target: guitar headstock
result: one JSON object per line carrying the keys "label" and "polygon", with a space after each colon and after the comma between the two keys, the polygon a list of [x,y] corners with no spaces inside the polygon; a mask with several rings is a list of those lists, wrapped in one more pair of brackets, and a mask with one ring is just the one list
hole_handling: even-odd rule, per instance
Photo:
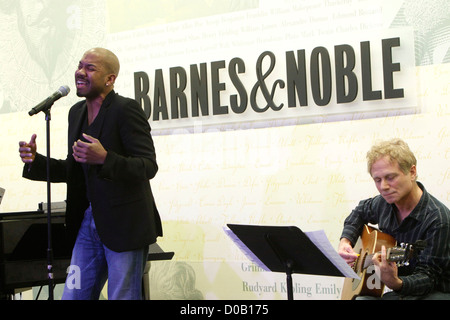
{"label": "guitar headstock", "polygon": [[419,252],[423,250],[426,246],[426,242],[421,240],[422,241],[417,241],[414,245],[410,244],[405,244],[403,243],[399,246],[394,247],[387,249],[387,260],[391,262],[396,262],[400,266],[407,265],[409,264],[409,260],[418,255]]}

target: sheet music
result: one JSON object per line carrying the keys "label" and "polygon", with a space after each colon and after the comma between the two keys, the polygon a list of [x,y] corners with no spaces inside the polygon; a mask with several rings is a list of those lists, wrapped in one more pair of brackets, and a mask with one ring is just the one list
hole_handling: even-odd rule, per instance
{"label": "sheet music", "polygon": [[253,253],[234,233],[234,232],[227,227],[223,227],[224,231],[238,247],[247,257],[249,260],[259,267],[265,270],[270,272],[271,270],[255,255]]}
{"label": "sheet music", "polygon": [[360,278],[354,271],[337,252],[332,246],[327,237],[323,229],[316,231],[304,232],[305,234],[316,246],[336,267],[345,277],[351,278],[360,279]]}

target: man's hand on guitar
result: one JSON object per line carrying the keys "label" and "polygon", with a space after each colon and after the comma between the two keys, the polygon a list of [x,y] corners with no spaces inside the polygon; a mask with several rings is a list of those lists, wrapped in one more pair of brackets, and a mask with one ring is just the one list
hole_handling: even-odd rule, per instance
{"label": "man's hand on guitar", "polygon": [[401,279],[398,278],[398,268],[396,262],[389,262],[386,257],[386,247],[382,245],[382,250],[373,256],[372,261],[375,266],[379,268],[380,272],[380,278],[383,283],[388,287],[393,290],[400,290],[403,284]]}
{"label": "man's hand on guitar", "polygon": [[348,265],[353,266],[354,263],[358,256],[358,254],[354,252],[353,248],[350,241],[346,238],[342,238],[339,245],[338,250],[339,255],[345,260]]}

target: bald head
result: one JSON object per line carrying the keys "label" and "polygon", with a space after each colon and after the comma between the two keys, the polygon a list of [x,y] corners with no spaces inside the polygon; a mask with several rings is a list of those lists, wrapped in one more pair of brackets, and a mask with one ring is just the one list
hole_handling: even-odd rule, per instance
{"label": "bald head", "polygon": [[119,73],[120,69],[120,65],[119,61],[117,57],[114,53],[107,49],[103,48],[92,48],[85,53],[85,55],[89,54],[93,54],[97,56],[102,63],[104,68],[105,68],[105,72],[112,73],[117,77]]}

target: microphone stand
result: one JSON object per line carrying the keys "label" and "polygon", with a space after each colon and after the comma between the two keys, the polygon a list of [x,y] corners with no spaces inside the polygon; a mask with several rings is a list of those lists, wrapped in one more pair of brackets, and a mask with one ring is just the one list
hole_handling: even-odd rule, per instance
{"label": "microphone stand", "polygon": [[54,284],[53,265],[53,252],[52,243],[51,220],[51,204],[50,161],[50,125],[51,115],[50,110],[55,101],[61,97],[67,95],[70,90],[67,86],[62,86],[58,92],[62,95],[58,96],[57,97],[56,93],[49,97],[43,102],[29,111],[29,115],[31,116],[41,111],[45,112],[46,126],[46,132],[47,154],[46,162],[47,176],[47,229],[48,235],[47,258],[48,286],[48,290],[49,300],[54,300],[53,291]]}
{"label": "microphone stand", "polygon": [[52,243],[51,220],[51,194],[50,171],[50,125],[51,115],[50,110],[53,103],[51,103],[44,111],[45,115],[46,125],[46,132],[47,154],[47,160],[46,158],[47,166],[47,229],[48,235],[47,258],[48,286],[48,300],[54,300],[53,291],[53,252]]}

